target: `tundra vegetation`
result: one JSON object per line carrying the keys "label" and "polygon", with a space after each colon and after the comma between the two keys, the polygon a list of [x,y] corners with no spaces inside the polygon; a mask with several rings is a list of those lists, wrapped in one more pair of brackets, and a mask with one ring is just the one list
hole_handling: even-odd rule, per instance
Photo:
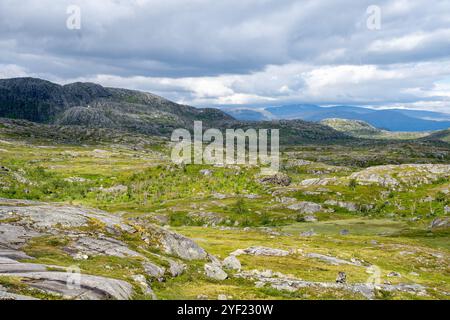
{"label": "tundra vegetation", "polygon": [[[0,268],[0,288],[11,295],[46,299],[83,298],[188,299],[347,299],[448,299],[450,290],[449,249],[450,167],[448,146],[406,141],[353,145],[297,145],[283,148],[280,177],[262,177],[259,166],[174,164],[170,161],[170,141],[162,137],[134,136],[70,143],[26,135],[6,120],[1,127],[0,212],[0,240],[3,259],[13,258],[19,270]],[[76,265],[83,274],[125,282],[130,288],[103,294],[67,292],[39,281],[27,281],[27,266],[44,266],[48,274]],[[378,286],[369,286],[372,267],[379,269]],[[345,284],[335,282],[339,273],[346,273]],[[184,255],[178,246],[187,246],[195,253]],[[79,217],[70,223],[65,220],[70,213]],[[194,240],[187,245],[177,236]],[[34,279],[39,279],[38,271],[30,272]],[[86,220],[78,222],[84,209]],[[11,250],[22,255],[14,258]]]}
{"label": "tundra vegetation", "polygon": [[[221,129],[233,126],[219,112],[184,109],[187,115],[175,111],[181,107],[154,96],[141,95],[128,91],[95,87],[103,98],[93,103],[88,95],[72,94],[77,85],[68,85],[60,93],[66,102],[72,96],[83,97],[90,106],[80,110],[68,104],[67,110],[51,109],[48,119],[34,118],[43,114],[31,113],[33,122],[16,119],[0,119],[0,299],[377,299],[449,299],[450,289],[449,249],[450,199],[450,148],[447,131],[411,137],[378,133],[367,139],[373,129],[358,127],[348,136],[343,125],[337,131],[323,125],[300,121],[240,123],[239,128],[280,129],[280,171],[270,176],[261,175],[260,165],[217,165],[173,163],[170,158],[173,144],[169,135],[153,135],[161,128],[171,129],[191,119],[214,119]],[[140,103],[160,103],[164,113],[146,113]],[[137,112],[119,124],[124,106]],[[20,116],[13,103],[8,112],[16,118]],[[156,117],[151,127],[144,126],[150,114]],[[110,95],[122,102],[116,104],[110,101]],[[85,125],[85,116],[96,125]],[[49,99],[48,105],[59,105]]]}

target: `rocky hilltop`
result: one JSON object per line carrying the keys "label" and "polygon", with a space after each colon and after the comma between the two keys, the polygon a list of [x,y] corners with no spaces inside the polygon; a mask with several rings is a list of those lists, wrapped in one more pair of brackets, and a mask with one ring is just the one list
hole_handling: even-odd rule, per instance
{"label": "rocky hilltop", "polygon": [[188,126],[194,120],[202,120],[213,126],[219,126],[226,122],[234,122],[233,118],[216,109],[200,109],[175,103],[153,94],[124,89],[108,88],[92,83],[75,83],[64,85],[60,85],[44,80],[32,78],[0,79],[0,117],[26,120],[40,123],[64,125],[81,125],[87,127],[98,127],[120,129],[149,134],[164,134],[175,128]]}
{"label": "rocky hilltop", "polygon": [[[75,126],[86,128],[104,128],[141,134],[161,136],[169,136],[175,128],[191,128],[194,121],[203,121],[204,128],[212,127],[221,129],[232,128],[267,128],[280,129],[282,138],[284,143],[349,140],[348,136],[329,127],[300,120],[286,121],[269,121],[257,123],[251,122],[240,122],[218,109],[208,108],[201,109],[185,105],[181,105],[150,93],[124,89],[108,88],[92,83],[75,83],[64,85],[60,85],[44,80],[32,78],[16,78],[12,79],[0,79],[0,117],[12,119],[29,121],[40,124],[60,127]],[[55,128],[49,128],[41,127],[42,131],[55,131]]]}

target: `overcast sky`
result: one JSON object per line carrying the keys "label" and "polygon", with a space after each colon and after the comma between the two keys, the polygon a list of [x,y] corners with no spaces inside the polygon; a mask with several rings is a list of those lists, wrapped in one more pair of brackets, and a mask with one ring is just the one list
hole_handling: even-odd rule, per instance
{"label": "overcast sky", "polygon": [[[290,103],[345,104],[385,107],[403,107],[450,112],[450,0],[349,1],[317,0],[306,1],[272,0],[97,0],[0,0],[0,78],[23,76],[34,76],[61,83],[88,81],[104,85],[149,91],[176,101],[197,106],[232,105],[258,106]],[[67,7],[75,4],[81,9],[81,29],[67,29]],[[371,4],[380,7],[381,23],[377,29],[376,13],[367,9]]]}

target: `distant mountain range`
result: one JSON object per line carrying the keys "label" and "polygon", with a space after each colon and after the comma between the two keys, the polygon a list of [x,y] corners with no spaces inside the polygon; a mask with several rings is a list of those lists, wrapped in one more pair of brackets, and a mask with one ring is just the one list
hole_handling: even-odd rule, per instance
{"label": "distant mountain range", "polygon": [[[209,108],[201,109],[185,105],[178,104],[156,95],[149,93],[125,89],[111,88],[92,83],[75,83],[64,85],[56,84],[45,80],[33,78],[15,78],[11,79],[0,79],[0,118],[8,118],[7,124],[16,128],[26,125],[27,120],[41,125],[29,127],[40,131],[68,132],[72,131],[79,132],[83,127],[91,130],[104,129],[109,129],[119,132],[125,132],[169,137],[175,128],[191,129],[195,120],[203,121],[203,127],[224,129],[231,128],[255,128],[280,129],[280,142],[293,144],[298,143],[311,143],[341,141],[352,141],[351,137],[322,124],[300,120],[285,120],[263,121],[257,123],[247,121],[239,121],[219,109]],[[40,132],[37,136],[41,136],[46,132]]]}
{"label": "distant mountain range", "polygon": [[325,107],[309,104],[296,104],[271,107],[260,109],[240,108],[242,109],[222,109],[227,113],[239,120],[258,121],[272,119],[299,119],[318,122],[326,119],[335,118],[353,120],[360,120],[380,129],[392,131],[408,131],[412,132],[421,131],[429,131],[440,130],[450,128],[450,114],[418,110],[396,109],[391,109],[377,110],[353,106],[339,106]]}
{"label": "distant mountain range", "polygon": [[[38,130],[60,132],[79,132],[85,128],[97,130],[108,129],[120,132],[169,137],[174,129],[179,128],[191,129],[195,120],[202,121],[205,129],[211,127],[220,129],[237,128],[247,129],[252,128],[280,129],[281,144],[353,142],[357,139],[397,139],[401,138],[414,139],[422,136],[415,134],[393,134],[379,128],[395,131],[429,131],[450,128],[450,115],[433,112],[409,110],[374,110],[350,106],[321,107],[314,105],[292,105],[267,108],[263,110],[244,109],[225,112],[219,109],[209,108],[201,109],[176,103],[154,94],[132,90],[106,87],[92,83],[76,83],[61,85],[35,78],[15,78],[11,79],[0,79],[0,118],[17,119],[6,123],[18,129],[26,120],[42,125],[29,127]],[[321,121],[329,118],[351,119],[348,123],[340,121]],[[437,140],[446,141],[447,133],[443,132],[436,136]],[[353,121],[360,120],[368,124]]]}

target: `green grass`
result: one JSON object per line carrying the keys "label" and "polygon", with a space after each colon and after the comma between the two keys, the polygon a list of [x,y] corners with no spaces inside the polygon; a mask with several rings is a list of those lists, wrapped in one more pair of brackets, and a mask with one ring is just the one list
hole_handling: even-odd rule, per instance
{"label": "green grass", "polygon": [[[193,239],[210,253],[222,259],[235,250],[255,246],[264,246],[289,250],[296,252],[286,257],[263,257],[239,256],[244,270],[269,269],[310,281],[334,281],[339,271],[346,271],[350,283],[364,282],[368,276],[365,268],[347,265],[334,266],[320,260],[308,258],[304,254],[314,252],[349,260],[355,258],[381,267],[383,281],[417,283],[431,288],[427,297],[418,297],[400,293],[377,293],[381,299],[449,299],[444,293],[450,291],[450,272],[448,265],[450,246],[448,231],[429,231],[428,226],[435,217],[445,215],[444,207],[450,203],[445,190],[450,189],[449,178],[441,178],[432,183],[393,189],[375,185],[363,186],[350,179],[350,174],[372,165],[392,163],[450,163],[448,148],[422,143],[403,142],[347,146],[296,146],[285,149],[283,170],[292,180],[292,185],[285,187],[260,184],[258,167],[218,167],[202,165],[177,166],[168,161],[168,147],[160,141],[138,150],[129,145],[112,144],[68,145],[0,135],[0,165],[8,169],[0,171],[0,197],[83,205],[121,214],[126,218],[140,218],[157,223],[170,225],[172,229]],[[221,293],[237,299],[360,299],[358,295],[332,290],[302,289],[295,293],[281,292],[269,287],[256,288],[253,282],[232,277],[222,282],[208,280],[203,273],[203,262],[185,261],[189,268],[182,276],[161,282],[150,279],[152,288],[160,299],[195,299],[202,294],[214,300]],[[84,273],[131,281],[136,289],[136,298],[147,299],[130,277],[144,272],[139,258],[91,257],[87,260],[76,261],[64,251],[70,240],[62,237],[46,236],[31,240],[23,250],[35,258],[33,262],[65,267],[77,264]],[[303,215],[289,209],[279,201],[279,197],[291,197],[299,201],[313,201],[335,211],[317,213],[318,223],[300,222]],[[154,262],[167,267],[167,261],[156,256],[161,251],[144,245],[137,233],[118,237],[132,248]],[[13,291],[49,299],[56,297],[31,291],[16,279],[1,277],[0,282]],[[318,177],[336,177],[341,184],[321,186],[299,186],[301,180]],[[356,203],[361,209],[355,212],[336,206],[324,205],[328,199]],[[83,231],[93,235],[106,232],[100,224],[93,221]],[[303,166],[288,166],[287,160],[305,159],[317,162]],[[312,229],[318,234],[312,237],[301,237],[300,233]],[[401,272],[402,278],[392,278],[385,276],[391,271]],[[104,190],[123,185],[127,189],[114,192]],[[281,235],[274,235],[264,231],[261,227],[268,227]],[[201,169],[211,169],[212,175],[201,175]],[[85,181],[68,182],[68,178],[81,178]],[[0,223],[17,223],[13,217]],[[349,230],[349,235],[339,235],[342,229]],[[447,152],[447,157],[434,156]],[[428,197],[434,198],[428,202],[423,200]],[[226,198],[217,197],[218,192]]]}

